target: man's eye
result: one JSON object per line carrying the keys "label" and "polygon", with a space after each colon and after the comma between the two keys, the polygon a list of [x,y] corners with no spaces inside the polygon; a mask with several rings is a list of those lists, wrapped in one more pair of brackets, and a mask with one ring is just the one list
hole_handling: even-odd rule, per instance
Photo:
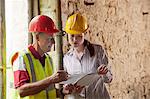
{"label": "man's eye", "polygon": [[54,38],[52,37],[50,38],[47,39],[49,40],[54,40]]}
{"label": "man's eye", "polygon": [[71,37],[74,37],[74,35],[71,35]]}

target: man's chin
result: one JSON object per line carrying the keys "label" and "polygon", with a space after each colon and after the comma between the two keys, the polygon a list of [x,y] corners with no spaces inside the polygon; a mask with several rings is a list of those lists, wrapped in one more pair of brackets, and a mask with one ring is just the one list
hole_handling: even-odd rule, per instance
{"label": "man's chin", "polygon": [[50,52],[51,50],[51,48],[50,48],[46,50],[46,52]]}
{"label": "man's chin", "polygon": [[48,50],[46,51],[49,52],[52,50],[50,49]]}

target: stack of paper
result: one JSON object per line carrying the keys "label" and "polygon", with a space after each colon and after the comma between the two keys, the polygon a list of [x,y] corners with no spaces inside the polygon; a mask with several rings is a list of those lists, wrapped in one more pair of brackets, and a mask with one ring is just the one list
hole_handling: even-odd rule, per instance
{"label": "stack of paper", "polygon": [[91,84],[95,81],[101,77],[96,73],[92,73],[90,74],[79,74],[71,75],[67,81],[63,81],[58,84],[76,84],[82,86],[87,86]]}

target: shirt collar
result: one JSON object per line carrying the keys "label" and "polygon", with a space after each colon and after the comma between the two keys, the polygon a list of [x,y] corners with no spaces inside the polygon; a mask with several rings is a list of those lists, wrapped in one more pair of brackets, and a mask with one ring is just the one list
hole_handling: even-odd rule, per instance
{"label": "shirt collar", "polygon": [[41,57],[41,56],[35,49],[32,44],[28,46],[28,48],[31,52],[33,56],[37,59],[46,58],[45,53],[43,57]]}

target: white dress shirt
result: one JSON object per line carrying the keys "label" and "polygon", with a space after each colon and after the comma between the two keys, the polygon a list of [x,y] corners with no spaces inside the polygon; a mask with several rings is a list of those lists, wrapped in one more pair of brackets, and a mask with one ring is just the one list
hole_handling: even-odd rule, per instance
{"label": "white dress shirt", "polygon": [[[83,53],[78,53],[78,55],[76,50],[72,48],[64,55],[64,60],[63,58],[64,64],[64,70],[66,70],[69,74],[73,75],[73,74],[90,73],[95,73],[97,72],[97,68],[102,64],[105,64],[107,66],[108,70],[107,74],[105,75],[100,75],[100,78],[92,84],[86,88],[86,93],[85,95],[86,99],[110,99],[110,97],[108,93],[104,84],[104,83],[108,83],[111,82],[112,78],[112,74],[110,68],[110,66],[108,66],[108,59],[105,52],[102,47],[103,46],[92,44],[92,47],[93,45],[95,51],[95,55],[91,57],[90,54],[90,53],[86,46],[85,47]],[[68,99],[84,99],[77,95],[70,95]]]}

